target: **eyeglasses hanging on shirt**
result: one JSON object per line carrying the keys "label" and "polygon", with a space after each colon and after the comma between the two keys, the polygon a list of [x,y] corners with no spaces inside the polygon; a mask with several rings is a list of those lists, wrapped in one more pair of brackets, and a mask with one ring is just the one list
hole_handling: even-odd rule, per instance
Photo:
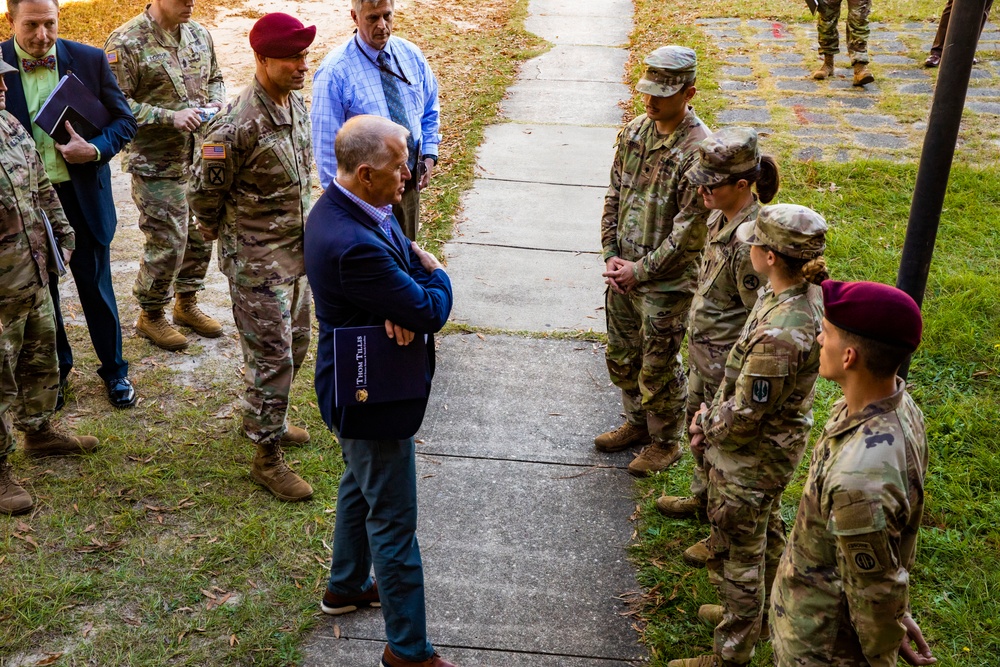
{"label": "eyeglasses hanging on shirt", "polygon": [[397,57],[393,54],[389,54],[392,58],[399,70],[398,73],[390,67],[372,59],[358,41],[356,28],[354,39],[359,51],[363,54],[365,58],[381,71],[386,73],[404,83],[408,86],[412,84],[405,75],[399,62]]}

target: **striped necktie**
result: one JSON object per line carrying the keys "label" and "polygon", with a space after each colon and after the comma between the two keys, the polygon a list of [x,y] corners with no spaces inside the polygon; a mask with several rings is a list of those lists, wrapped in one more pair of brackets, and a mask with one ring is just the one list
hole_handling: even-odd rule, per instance
{"label": "striped necktie", "polygon": [[[392,121],[409,129],[405,108],[396,78],[391,73],[391,62],[389,54],[384,50],[379,53],[378,58],[381,82],[390,115]],[[408,166],[412,172],[416,164],[416,148],[412,130],[407,138],[408,160]]]}

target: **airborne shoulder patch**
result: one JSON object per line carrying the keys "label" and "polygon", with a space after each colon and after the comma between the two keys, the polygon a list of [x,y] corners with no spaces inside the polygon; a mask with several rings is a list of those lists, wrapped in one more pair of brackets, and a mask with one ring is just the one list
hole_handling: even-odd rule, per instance
{"label": "airborne shoulder patch", "polygon": [[111,51],[106,53],[106,58],[107,56],[108,63],[112,65],[118,63],[118,55],[117,51]]}
{"label": "airborne shoulder patch", "polygon": [[202,159],[207,160],[222,160],[226,159],[226,145],[221,143],[206,143],[202,145]]}

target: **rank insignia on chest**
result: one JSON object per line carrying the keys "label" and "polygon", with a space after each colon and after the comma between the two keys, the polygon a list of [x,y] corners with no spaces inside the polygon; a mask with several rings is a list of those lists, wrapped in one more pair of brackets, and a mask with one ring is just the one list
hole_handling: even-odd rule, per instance
{"label": "rank insignia on chest", "polygon": [[767,403],[770,397],[770,381],[766,379],[762,379],[758,378],[753,380],[751,393],[752,397],[752,400],[757,403]]}
{"label": "rank insignia on chest", "polygon": [[224,160],[226,157],[226,148],[225,144],[213,143],[205,143],[202,147],[202,158],[205,160]]}
{"label": "rank insignia on chest", "polygon": [[106,56],[109,64],[116,64],[118,61],[118,55],[117,51],[106,52]]}

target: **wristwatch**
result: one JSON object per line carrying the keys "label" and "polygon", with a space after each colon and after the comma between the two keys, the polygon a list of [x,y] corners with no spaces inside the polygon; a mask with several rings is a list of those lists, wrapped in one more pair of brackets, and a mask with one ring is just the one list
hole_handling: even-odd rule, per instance
{"label": "wristwatch", "polygon": [[420,157],[422,162],[426,160],[427,159],[431,159],[433,162],[435,167],[438,163],[438,159],[437,156],[430,154],[425,154]]}

